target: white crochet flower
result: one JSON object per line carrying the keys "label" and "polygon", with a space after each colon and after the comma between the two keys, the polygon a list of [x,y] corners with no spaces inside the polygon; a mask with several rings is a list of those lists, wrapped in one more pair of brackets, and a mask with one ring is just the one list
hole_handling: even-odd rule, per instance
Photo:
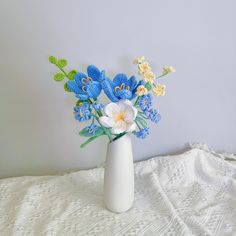
{"label": "white crochet flower", "polygon": [[136,124],[134,121],[137,115],[137,110],[129,100],[120,100],[119,102],[115,103],[110,103],[106,106],[104,110],[106,115],[99,118],[100,123],[104,126],[108,128],[111,128],[111,132],[114,134],[119,134],[125,132],[131,132],[135,130],[136,128]]}

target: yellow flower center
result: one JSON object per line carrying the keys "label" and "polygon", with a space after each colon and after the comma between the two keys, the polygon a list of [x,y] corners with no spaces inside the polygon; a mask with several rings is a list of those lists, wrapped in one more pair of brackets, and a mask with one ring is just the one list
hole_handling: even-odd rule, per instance
{"label": "yellow flower center", "polygon": [[118,112],[120,113],[116,114],[115,119],[116,122],[120,121],[124,121],[125,117],[125,113],[123,112]]}
{"label": "yellow flower center", "polygon": [[81,80],[84,85],[85,83],[85,85],[89,82],[93,81],[94,80],[90,77],[85,77],[87,78],[82,78],[82,80]]}
{"label": "yellow flower center", "polygon": [[117,90],[122,90],[127,89],[125,90],[130,90],[130,86],[126,86],[125,83],[123,83],[119,86],[116,86],[114,89],[115,92],[119,91]]}
{"label": "yellow flower center", "polygon": [[140,85],[137,89],[136,95],[137,94],[139,96],[146,95],[148,91],[143,85]]}

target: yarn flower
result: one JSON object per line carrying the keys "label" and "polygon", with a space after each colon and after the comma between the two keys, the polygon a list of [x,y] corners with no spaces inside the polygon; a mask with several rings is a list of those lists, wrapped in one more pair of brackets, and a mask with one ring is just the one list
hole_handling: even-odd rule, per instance
{"label": "yarn flower", "polygon": [[151,68],[147,62],[144,62],[138,65],[139,70],[139,74],[144,74],[149,71],[151,71]]}
{"label": "yarn flower", "polygon": [[133,64],[141,64],[143,61],[144,63],[145,57],[143,56],[141,56],[137,58],[133,61]]}
{"label": "yarn flower", "polygon": [[152,90],[153,94],[156,96],[164,96],[166,91],[164,90],[166,89],[165,85],[160,84],[156,84]]}
{"label": "yarn flower", "polygon": [[87,67],[87,72],[88,76],[80,72],[78,73],[74,76],[74,80],[71,80],[67,82],[67,86],[69,89],[70,90],[76,94],[76,97],[82,100],[86,100],[90,98],[97,98],[99,95],[102,89],[100,82],[99,84],[99,79],[101,74],[100,70],[96,67],[92,65],[91,65]]}
{"label": "yarn flower", "polygon": [[[90,120],[89,124],[80,130],[79,135],[88,139],[80,146],[83,148],[89,143],[101,136],[107,136],[110,142],[117,140],[127,133],[132,133],[138,138],[144,139],[149,135],[148,120],[157,123],[160,121],[161,117],[153,105],[153,96],[165,96],[165,86],[154,81],[176,71],[172,66],[164,66],[160,75],[153,72],[147,60],[142,56],[135,59],[133,63],[137,65],[139,80],[134,76],[129,77],[125,74],[121,73],[115,75],[113,79],[107,77],[104,70],[101,71],[93,65],[87,66],[87,73],[79,73],[75,70],[66,71],[65,67],[67,66],[67,60],[50,56],[49,61],[57,67],[58,71],[53,78],[56,81],[63,81],[65,92],[71,92],[77,99],[74,109],[74,115],[76,120],[83,122]],[[102,103],[101,95],[102,89],[109,100],[106,106]]]}
{"label": "yarn flower", "polygon": [[79,121],[80,122],[86,121],[90,119],[91,117],[91,110],[89,104],[90,103],[85,102],[83,103],[81,103],[81,105],[74,107],[74,109],[75,119]]}
{"label": "yarn flower", "polygon": [[154,73],[151,71],[146,71],[148,72],[144,73],[144,81],[148,83],[153,84],[156,77]]}
{"label": "yarn flower", "polygon": [[100,103],[99,103],[96,101],[95,100],[92,104],[93,108],[97,110],[101,110],[100,111],[104,109],[104,105]]}
{"label": "yarn flower", "polygon": [[175,68],[171,66],[166,65],[166,66],[163,67],[163,74],[167,74],[176,72]]}
{"label": "yarn flower", "polygon": [[141,129],[140,131],[138,131],[135,133],[137,138],[141,138],[142,139],[146,138],[149,134],[149,128],[145,128]]}
{"label": "yarn flower", "polygon": [[140,97],[137,103],[139,107],[140,107],[142,111],[146,110],[146,109],[151,107],[152,105],[152,100],[153,98],[151,94],[149,92],[148,94]]}
{"label": "yarn flower", "polygon": [[139,96],[146,95],[148,92],[147,88],[144,87],[146,86],[141,85],[137,87],[137,88],[136,94]]}
{"label": "yarn flower", "polygon": [[119,134],[125,132],[131,132],[135,130],[136,126],[135,119],[137,115],[137,110],[129,100],[122,100],[116,103],[110,103],[106,106],[104,110],[106,115],[99,118],[100,123],[104,126],[108,128],[111,128],[111,132],[114,134]]}
{"label": "yarn flower", "polygon": [[105,94],[106,94],[109,99],[113,102],[117,102],[122,99],[126,99],[131,100],[136,97],[136,95],[137,87],[143,83],[141,80],[138,84],[135,76],[130,76],[129,80],[125,74],[118,74],[114,77],[113,81],[109,79],[109,78],[105,76],[105,72],[102,72],[101,78],[100,81]]}
{"label": "yarn flower", "polygon": [[147,117],[147,118],[151,120],[152,122],[157,123],[160,121],[161,117],[159,113],[158,113],[156,109],[150,107],[148,108],[143,111],[144,113]]}
{"label": "yarn flower", "polygon": [[96,124],[92,124],[90,125],[86,127],[85,126],[85,130],[87,130],[89,135],[92,136],[94,136],[95,135],[97,130],[98,130],[99,126],[96,125]]}

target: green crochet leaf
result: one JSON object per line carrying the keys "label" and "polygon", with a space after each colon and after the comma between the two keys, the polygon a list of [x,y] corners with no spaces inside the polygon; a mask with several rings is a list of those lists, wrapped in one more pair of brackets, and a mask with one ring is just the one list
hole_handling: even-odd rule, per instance
{"label": "green crochet leaf", "polygon": [[50,55],[49,60],[52,64],[56,64],[57,62],[57,61],[56,57],[52,56],[51,57]]}
{"label": "green crochet leaf", "polygon": [[62,69],[63,68],[67,65],[67,60],[65,59],[59,59],[57,63],[57,66]]}
{"label": "green crochet leaf", "polygon": [[64,85],[64,90],[67,92],[72,92],[68,87],[66,82]]}
{"label": "green crochet leaf", "polygon": [[137,123],[144,127],[147,127],[148,125],[145,119],[141,117],[137,116],[135,120]]}
{"label": "green crochet leaf", "polygon": [[150,91],[152,89],[152,85],[150,83],[146,83],[145,87]]}
{"label": "green crochet leaf", "polygon": [[68,73],[68,77],[70,80],[74,80],[74,76],[78,73],[77,72],[76,70],[73,70]]}
{"label": "green crochet leaf", "polygon": [[54,80],[57,81],[62,81],[65,77],[65,75],[61,73],[58,73],[54,75]]}
{"label": "green crochet leaf", "polygon": [[83,148],[88,144],[97,138],[101,136],[100,134],[100,136],[96,136],[90,137],[87,141],[80,145],[81,148]]}
{"label": "green crochet leaf", "polygon": [[89,130],[86,128],[85,128],[79,132],[79,135],[85,137],[89,137],[93,136],[92,137],[96,136],[100,136],[104,134],[104,132],[103,128],[99,127],[98,127],[96,131],[95,130],[94,134],[89,133]]}
{"label": "green crochet leaf", "polygon": [[88,102],[88,100],[77,100],[76,102],[76,106],[80,106],[83,102]]}

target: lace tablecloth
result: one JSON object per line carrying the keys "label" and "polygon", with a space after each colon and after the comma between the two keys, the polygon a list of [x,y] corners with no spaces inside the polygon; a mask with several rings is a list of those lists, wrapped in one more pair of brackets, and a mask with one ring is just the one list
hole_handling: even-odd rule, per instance
{"label": "lace tablecloth", "polygon": [[110,212],[104,208],[103,199],[103,168],[75,172],[61,176],[19,177],[0,180],[0,236],[9,236],[60,235],[67,236],[90,235],[129,236],[144,235],[149,236],[156,235],[217,235],[221,236],[236,235],[236,167],[224,159],[226,156],[203,150],[195,148],[180,155],[157,157],[144,161],[135,164],[135,200],[133,208],[126,213],[118,214]]}

